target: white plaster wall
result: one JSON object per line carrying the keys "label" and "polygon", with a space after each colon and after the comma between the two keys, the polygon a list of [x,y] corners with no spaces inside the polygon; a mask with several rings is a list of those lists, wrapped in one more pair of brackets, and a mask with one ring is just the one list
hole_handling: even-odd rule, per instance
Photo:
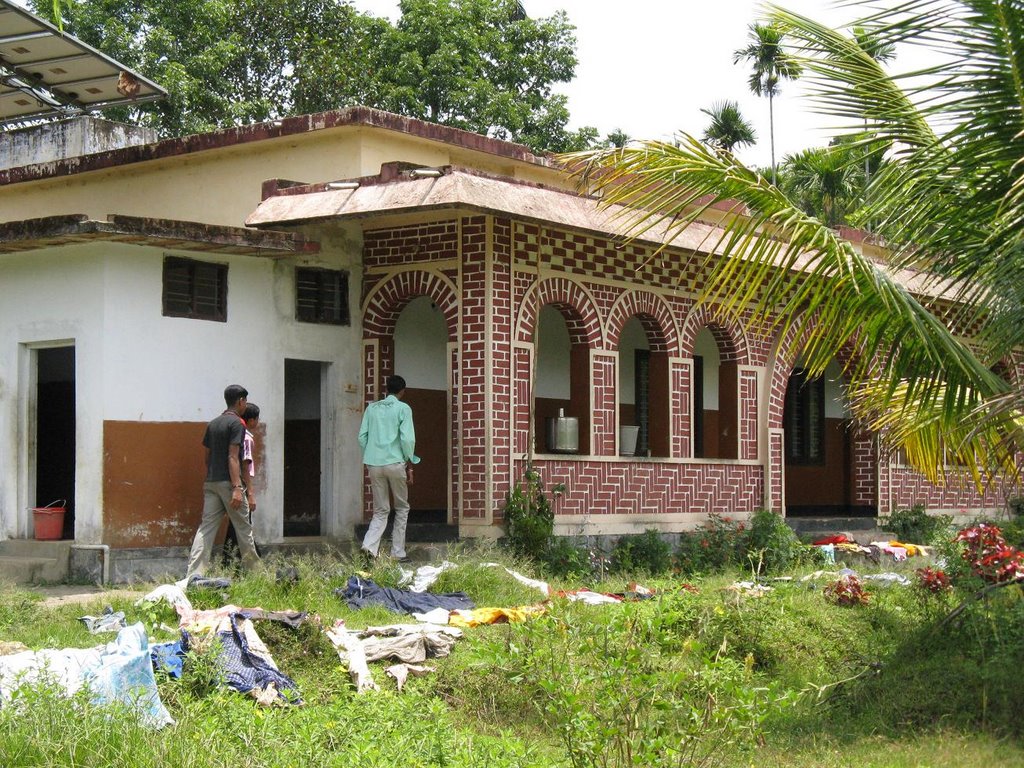
{"label": "white plaster wall", "polygon": [[570,399],[570,339],[567,326],[561,314],[555,309],[549,306],[543,306],[539,312],[536,384],[536,396],[541,398]]}
{"label": "white plaster wall", "polygon": [[[0,256],[0,467],[17,467],[21,453],[19,389],[28,369],[25,345],[71,340],[76,346],[77,411],[76,538],[81,542],[99,541],[102,528],[102,427],[104,420],[149,421],[207,421],[223,411],[222,389],[229,383],[242,383],[261,407],[266,432],[265,457],[266,487],[255,522],[259,541],[276,541],[282,537],[285,358],[312,360],[328,364],[323,393],[326,476],[325,533],[336,536],[349,533],[361,516],[362,468],[356,439],[361,411],[361,321],[358,307],[361,239],[358,231],[338,228],[323,234],[323,252],[303,259],[304,264],[349,269],[350,326],[333,326],[294,321],[294,260],[192,253],[109,243]],[[228,264],[228,321],[224,323],[162,316],[162,258],[171,254]],[[5,470],[0,485],[0,528],[6,536],[26,536],[27,479]]]}
{"label": "white plaster wall", "polygon": [[93,246],[73,246],[58,252],[52,250],[0,255],[0,468],[0,538],[27,536],[30,532],[28,508],[34,503],[34,478],[28,477],[28,428],[29,399],[35,400],[30,374],[30,346],[55,346],[73,343],[76,349],[76,534],[80,541],[99,541],[101,530],[102,488],[102,380],[100,360],[104,344],[103,323],[104,266],[101,253]]}
{"label": "white plaster wall", "polygon": [[394,339],[395,347],[395,371],[406,379],[407,384],[410,388],[447,391],[447,354],[448,332],[443,314],[429,297],[421,296],[411,301],[403,310],[397,322]]}
{"label": "white plaster wall", "polygon": [[825,418],[847,419],[851,416],[848,403],[843,391],[844,381],[840,364],[834,360],[826,367],[825,376],[824,394],[825,402]]}
{"label": "white plaster wall", "polygon": [[696,335],[694,346],[694,355],[703,358],[703,405],[705,410],[719,410],[719,380],[720,354],[718,346],[711,331],[705,328]]}

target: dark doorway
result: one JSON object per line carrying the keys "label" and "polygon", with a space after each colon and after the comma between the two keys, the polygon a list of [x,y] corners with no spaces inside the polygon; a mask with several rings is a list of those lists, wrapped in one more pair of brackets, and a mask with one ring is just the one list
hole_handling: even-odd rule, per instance
{"label": "dark doorway", "polygon": [[322,508],[322,390],[327,364],[321,362],[289,359],[285,362],[284,491],[283,536],[288,537],[320,536]]}
{"label": "dark doorway", "polygon": [[66,510],[62,534],[63,539],[74,539],[74,514],[76,451],[76,413],[75,346],[36,349],[37,381],[36,404],[36,471],[35,506],[63,505]]}

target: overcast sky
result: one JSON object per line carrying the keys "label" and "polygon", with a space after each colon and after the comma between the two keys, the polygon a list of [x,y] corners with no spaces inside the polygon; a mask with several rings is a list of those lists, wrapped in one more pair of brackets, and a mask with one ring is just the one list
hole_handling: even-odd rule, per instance
{"label": "overcast sky", "polygon": [[[522,0],[527,13],[534,18],[546,17],[562,9],[576,28],[578,64],[575,81],[560,90],[568,96],[572,128],[593,124],[604,135],[617,127],[637,139],[668,139],[679,129],[700,136],[709,119],[700,110],[724,99],[737,100],[745,117],[756,127],[757,145],[739,150],[738,155],[745,163],[766,166],[770,164],[768,102],[751,95],[747,87],[748,66],[732,64],[734,51],[747,45],[748,25],[757,18],[762,2],[751,0]],[[780,95],[775,101],[777,159],[806,147],[826,145],[831,135],[826,118],[811,113],[798,84],[782,82]],[[777,4],[833,26],[842,26],[870,11],[836,6],[828,0],[782,0]],[[381,17],[398,18],[396,0],[354,0],[355,7]],[[900,50],[892,67],[909,70],[909,60],[921,52]]]}

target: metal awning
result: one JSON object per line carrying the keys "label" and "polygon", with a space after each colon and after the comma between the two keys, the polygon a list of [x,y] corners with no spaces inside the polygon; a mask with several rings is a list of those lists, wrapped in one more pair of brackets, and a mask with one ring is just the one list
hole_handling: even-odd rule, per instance
{"label": "metal awning", "polygon": [[144,103],[166,97],[166,91],[132,70],[8,0],[0,0],[0,125],[49,116],[64,117],[119,105]]}

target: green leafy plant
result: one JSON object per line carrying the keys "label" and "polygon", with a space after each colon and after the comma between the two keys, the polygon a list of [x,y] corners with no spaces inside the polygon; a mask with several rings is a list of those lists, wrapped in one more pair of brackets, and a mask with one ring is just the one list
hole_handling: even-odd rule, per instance
{"label": "green leafy plant", "polygon": [[801,543],[795,533],[780,515],[769,510],[758,510],[748,519],[744,530],[740,531],[740,545],[746,559],[757,574],[765,572],[779,572],[791,567],[809,557],[809,549]]}
{"label": "green leafy plant", "polygon": [[730,518],[712,512],[706,521],[696,530],[682,534],[677,556],[680,571],[685,574],[708,573],[720,572],[739,560],[740,546],[740,537],[745,527],[743,523],[738,523]]}
{"label": "green leafy plant", "polygon": [[656,529],[648,529],[642,534],[621,536],[611,551],[612,567],[616,572],[632,572],[639,571],[654,575],[666,572],[672,566],[672,549]]}
{"label": "green leafy plant", "polygon": [[[516,555],[537,559],[543,559],[550,545],[553,532],[554,512],[544,488],[544,484],[539,472],[530,465],[524,473],[522,481],[516,483],[507,498],[504,510],[504,516],[507,528],[507,541],[510,548]],[[559,495],[564,491],[564,486],[556,485],[552,490],[552,494]]]}

